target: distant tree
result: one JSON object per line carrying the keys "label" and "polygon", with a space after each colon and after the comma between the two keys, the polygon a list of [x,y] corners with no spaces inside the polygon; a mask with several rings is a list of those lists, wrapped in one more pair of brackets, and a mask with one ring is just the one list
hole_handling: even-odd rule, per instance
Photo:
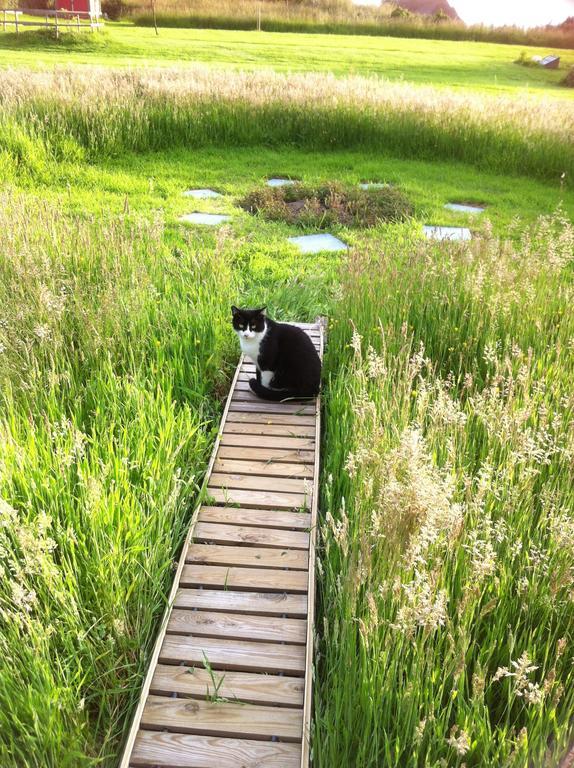
{"label": "distant tree", "polygon": [[449,16],[444,10],[440,9],[438,11],[433,14],[432,18],[433,22],[438,23],[440,23],[451,20]]}
{"label": "distant tree", "polygon": [[398,7],[394,8],[390,15],[391,18],[408,18],[412,16],[411,12],[407,9],[400,6],[396,6]]}

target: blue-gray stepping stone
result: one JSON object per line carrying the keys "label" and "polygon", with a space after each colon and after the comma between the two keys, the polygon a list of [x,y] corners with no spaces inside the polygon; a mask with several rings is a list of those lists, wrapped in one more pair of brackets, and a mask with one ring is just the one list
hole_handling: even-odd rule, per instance
{"label": "blue-gray stepping stone", "polygon": [[191,197],[199,199],[204,199],[220,197],[221,194],[213,190],[205,188],[207,189],[195,189],[187,190],[183,192],[183,196],[187,197]]}
{"label": "blue-gray stepping stone", "polygon": [[215,226],[231,219],[230,215],[195,212],[183,215],[179,219],[180,222],[194,224]]}
{"label": "blue-gray stepping stone", "polygon": [[468,228],[464,227],[434,226],[425,226],[422,228],[427,239],[440,240],[450,240],[454,241],[459,240],[471,240],[472,236],[471,232]]}
{"label": "blue-gray stepping stone", "polygon": [[348,246],[336,237],[330,234],[316,234],[314,235],[307,235],[287,238],[289,242],[297,246],[302,253],[306,254],[313,253],[317,253],[325,251],[335,252],[347,250]]}
{"label": "blue-gray stepping stone", "polygon": [[360,183],[359,186],[360,188],[365,190],[386,188],[392,186],[388,183],[382,182],[366,182],[364,183]]}
{"label": "blue-gray stepping stone", "polygon": [[266,184],[271,187],[279,187],[292,185],[296,184],[294,180],[283,178],[272,178],[267,180]]}
{"label": "blue-gray stepping stone", "polygon": [[453,203],[449,203],[443,206],[445,209],[454,211],[458,212],[462,212],[474,214],[482,213],[485,209],[483,207],[463,204]]}

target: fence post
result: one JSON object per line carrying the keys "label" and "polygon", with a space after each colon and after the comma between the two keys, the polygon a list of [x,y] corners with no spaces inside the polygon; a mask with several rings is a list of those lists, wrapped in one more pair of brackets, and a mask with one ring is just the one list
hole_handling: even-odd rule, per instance
{"label": "fence post", "polygon": [[259,2],[258,5],[258,9],[257,14],[258,12],[257,21],[257,31],[261,32],[261,2]]}
{"label": "fence post", "polygon": [[80,17],[78,13],[77,18],[77,30],[80,31]]}
{"label": "fence post", "polygon": [[15,12],[15,20],[16,34],[19,34],[19,27],[18,12]]}
{"label": "fence post", "polygon": [[56,39],[59,39],[59,35],[58,18],[58,11],[59,10],[55,9],[55,23]]}
{"label": "fence post", "polygon": [[6,11],[4,8],[3,13],[3,31],[6,31]]}

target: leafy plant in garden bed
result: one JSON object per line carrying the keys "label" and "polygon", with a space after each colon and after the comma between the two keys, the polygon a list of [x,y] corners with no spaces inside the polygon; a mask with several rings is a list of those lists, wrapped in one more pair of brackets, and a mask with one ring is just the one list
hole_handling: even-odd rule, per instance
{"label": "leafy plant in garden bed", "polygon": [[306,227],[327,228],[338,224],[351,227],[372,227],[381,222],[395,222],[404,220],[413,214],[413,206],[401,190],[391,186],[369,190],[359,189],[332,182],[317,187],[298,184],[273,188],[267,187],[254,190],[241,200],[240,205],[251,214],[260,214],[268,220],[281,221]]}

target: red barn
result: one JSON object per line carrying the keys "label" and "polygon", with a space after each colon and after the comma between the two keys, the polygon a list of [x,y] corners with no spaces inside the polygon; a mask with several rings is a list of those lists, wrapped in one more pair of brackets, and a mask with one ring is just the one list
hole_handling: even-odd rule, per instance
{"label": "red barn", "polygon": [[100,0],[55,0],[55,9],[59,11],[68,12],[75,14],[90,15],[93,17],[99,17],[101,14],[101,5]]}

